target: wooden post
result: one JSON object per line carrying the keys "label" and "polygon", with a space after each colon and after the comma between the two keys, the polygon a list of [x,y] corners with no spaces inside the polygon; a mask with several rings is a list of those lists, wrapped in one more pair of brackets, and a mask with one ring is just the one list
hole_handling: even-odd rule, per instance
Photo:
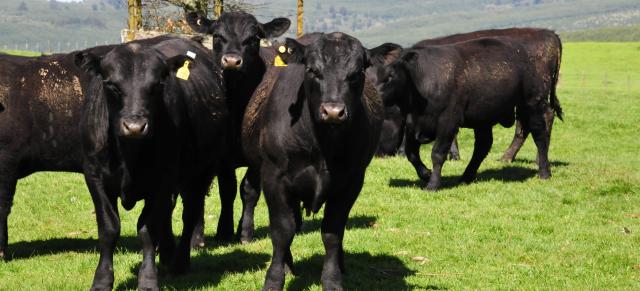
{"label": "wooden post", "polygon": [[128,28],[129,30],[127,36],[127,41],[133,40],[135,36],[135,32],[141,28],[142,20],[141,22],[142,14],[142,7],[141,0],[128,0],[128,9],[129,15]]}
{"label": "wooden post", "polygon": [[213,0],[215,1],[214,8],[214,15],[217,20],[221,15],[223,13],[224,1],[222,0]]}
{"label": "wooden post", "polygon": [[303,31],[303,22],[304,10],[303,8],[304,4],[304,0],[298,0],[297,13],[297,36],[298,38],[302,36],[304,32]]}

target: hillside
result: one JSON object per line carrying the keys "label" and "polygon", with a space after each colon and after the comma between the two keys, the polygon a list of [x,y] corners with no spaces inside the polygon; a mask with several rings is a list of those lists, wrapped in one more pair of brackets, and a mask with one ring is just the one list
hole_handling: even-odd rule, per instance
{"label": "hillside", "polygon": [[[314,1],[306,0],[305,31],[344,31],[360,38],[364,44],[370,46],[389,41],[397,42],[406,45],[425,38],[489,28],[521,26],[533,26],[550,28],[559,31],[563,35],[579,35],[579,39],[594,37],[598,40],[603,40],[613,35],[602,29],[598,36],[592,33],[572,33],[576,31],[609,28],[636,31],[617,40],[640,40],[637,30],[628,27],[640,24],[640,0],[614,0],[600,1],[578,0],[460,0],[439,1],[431,0],[358,0],[340,1],[336,0]],[[44,0],[19,0],[15,1],[0,1],[0,49],[14,49],[48,51],[68,50],[98,44],[119,42],[120,30],[126,26],[127,11],[122,4],[125,0],[86,0],[80,3],[57,3]],[[296,0],[247,0],[260,8],[253,12],[263,21],[279,16],[286,16],[295,21]]]}

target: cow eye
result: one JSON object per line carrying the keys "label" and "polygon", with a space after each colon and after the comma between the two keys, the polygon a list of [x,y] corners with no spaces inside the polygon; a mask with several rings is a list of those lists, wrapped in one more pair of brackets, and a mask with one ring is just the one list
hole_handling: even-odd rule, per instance
{"label": "cow eye", "polygon": [[219,34],[215,33],[217,34],[213,34],[213,35],[214,40],[221,41],[219,42],[226,43],[227,41],[227,39],[223,36]]}
{"label": "cow eye", "polygon": [[306,72],[312,76],[313,77],[317,79],[322,79],[322,76],[319,71],[314,68],[310,67],[306,67]]}
{"label": "cow eye", "polygon": [[104,81],[104,85],[108,90],[117,95],[122,95],[121,91],[117,85],[109,81]]}
{"label": "cow eye", "polygon": [[246,46],[254,46],[258,44],[259,42],[259,40],[255,35],[244,40],[242,44]]}

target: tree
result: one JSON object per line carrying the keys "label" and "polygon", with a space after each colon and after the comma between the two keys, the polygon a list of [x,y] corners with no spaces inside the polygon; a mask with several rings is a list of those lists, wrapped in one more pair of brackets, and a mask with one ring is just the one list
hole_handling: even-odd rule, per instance
{"label": "tree", "polygon": [[50,9],[55,10],[59,9],[59,2],[56,0],[49,0],[49,5]]}
{"label": "tree", "polygon": [[17,9],[17,11],[21,12],[25,12],[29,10],[28,9],[27,5],[23,0],[19,5]]}

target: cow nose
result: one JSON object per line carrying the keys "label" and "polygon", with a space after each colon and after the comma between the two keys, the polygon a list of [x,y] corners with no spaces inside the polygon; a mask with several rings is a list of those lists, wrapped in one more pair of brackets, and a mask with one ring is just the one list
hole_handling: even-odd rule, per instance
{"label": "cow nose", "polygon": [[320,106],[320,113],[321,121],[328,123],[339,124],[343,122],[347,119],[347,113],[345,104],[341,103],[322,103]]}
{"label": "cow nose", "polygon": [[223,69],[233,69],[235,70],[240,69],[243,63],[243,60],[241,56],[236,54],[224,54],[222,58],[222,65]]}
{"label": "cow nose", "polygon": [[128,119],[122,121],[121,127],[123,136],[127,137],[136,138],[142,138],[148,134],[149,128],[147,120],[142,118]]}

